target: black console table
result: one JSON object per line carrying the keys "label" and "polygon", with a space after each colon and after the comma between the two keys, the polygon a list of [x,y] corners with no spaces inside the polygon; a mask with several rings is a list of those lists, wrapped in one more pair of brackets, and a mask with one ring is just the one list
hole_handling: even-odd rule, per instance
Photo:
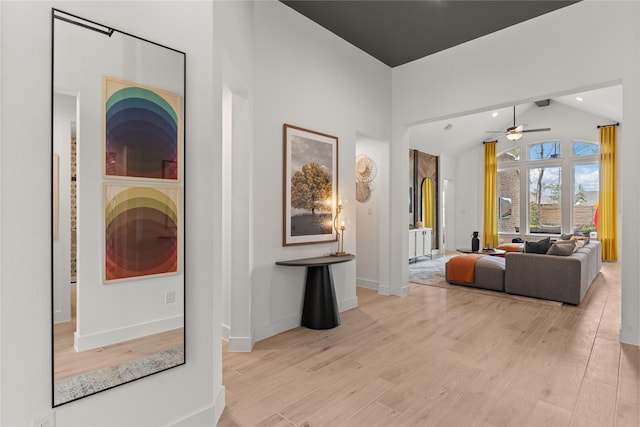
{"label": "black console table", "polygon": [[286,266],[303,267],[307,268],[305,293],[301,325],[311,329],[330,329],[340,325],[340,318],[336,298],[331,266],[333,264],[348,262],[355,259],[355,255],[350,254],[342,256],[328,256],[275,262],[277,265]]}

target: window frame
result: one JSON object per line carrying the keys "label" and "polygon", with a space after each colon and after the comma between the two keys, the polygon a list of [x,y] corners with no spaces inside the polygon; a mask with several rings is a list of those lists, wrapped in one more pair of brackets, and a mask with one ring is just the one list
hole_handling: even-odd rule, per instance
{"label": "window frame", "polygon": [[600,144],[589,141],[579,140],[581,141],[571,140],[572,154],[571,161],[571,198],[570,221],[570,229],[573,233],[576,227],[574,220],[575,214],[575,203],[573,199],[575,186],[576,186],[575,177],[575,172],[576,166],[582,165],[597,164],[598,166],[598,179],[599,177],[598,193],[600,192],[601,176],[600,153],[586,156],[573,156],[573,143],[576,142],[587,143],[600,146]]}
{"label": "window frame", "polygon": [[[520,146],[520,159],[517,161],[498,163],[498,172],[510,169],[520,169],[520,225],[517,232],[498,231],[498,235],[517,235],[521,236],[542,235],[548,234],[552,236],[560,235],[553,233],[531,233],[530,226],[530,211],[529,170],[535,168],[542,168],[559,167],[561,176],[560,181],[560,200],[561,218],[560,233],[572,232],[575,228],[574,219],[574,203],[575,165],[597,163],[600,170],[600,154],[580,156],[574,155],[573,147],[575,143],[585,143],[600,146],[599,142],[590,140],[573,138],[565,139],[549,138],[529,142]],[[535,160],[530,159],[531,147],[535,145],[554,142],[558,143],[560,150],[559,156],[554,158]],[[517,148],[513,145],[498,152],[497,156]],[[526,155],[522,151],[526,149]]]}

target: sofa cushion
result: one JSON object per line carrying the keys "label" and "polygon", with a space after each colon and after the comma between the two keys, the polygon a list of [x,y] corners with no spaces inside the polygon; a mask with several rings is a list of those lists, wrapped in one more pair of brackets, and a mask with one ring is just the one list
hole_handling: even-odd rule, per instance
{"label": "sofa cushion", "polygon": [[565,243],[555,243],[550,246],[546,254],[548,255],[567,256],[571,255],[575,250],[576,246],[574,241],[570,241],[566,242],[562,241]]}
{"label": "sofa cushion", "polygon": [[574,253],[580,246],[581,248],[583,243],[582,241],[574,240],[557,240],[553,243],[555,244],[562,245],[566,245],[571,247]]}
{"label": "sofa cushion", "polygon": [[546,254],[549,248],[550,244],[550,237],[545,238],[534,242],[528,242],[530,241],[525,242],[524,251],[526,253]]}
{"label": "sofa cushion", "polygon": [[577,241],[581,241],[585,243],[589,243],[590,238],[585,236],[577,235],[573,235],[571,238],[571,240]]}

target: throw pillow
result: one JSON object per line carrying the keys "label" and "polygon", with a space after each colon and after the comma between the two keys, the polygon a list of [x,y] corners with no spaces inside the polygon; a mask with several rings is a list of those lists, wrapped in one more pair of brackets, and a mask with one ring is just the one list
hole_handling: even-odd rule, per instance
{"label": "throw pillow", "polygon": [[575,232],[574,234],[574,238],[575,236],[584,237],[585,243],[589,243],[590,239],[590,233],[580,232]]}
{"label": "throw pillow", "polygon": [[574,234],[561,234],[560,238],[563,240],[570,240],[573,235]]}
{"label": "throw pillow", "polygon": [[575,235],[571,237],[571,240],[578,241],[582,242],[584,246],[584,244],[588,243],[589,238],[584,236]]}
{"label": "throw pillow", "polygon": [[578,245],[576,243],[579,241],[577,240],[557,240],[554,244],[567,246],[571,248],[572,252],[574,252],[578,249]]}
{"label": "throw pillow", "polygon": [[549,250],[547,251],[547,255],[567,256],[571,255],[574,251],[574,249],[575,245],[568,244],[564,243],[562,244],[554,243],[554,244],[550,246]]}
{"label": "throw pillow", "polygon": [[549,248],[550,244],[550,237],[534,242],[528,242],[530,241],[525,242],[524,251],[525,253],[529,253],[546,254]]}

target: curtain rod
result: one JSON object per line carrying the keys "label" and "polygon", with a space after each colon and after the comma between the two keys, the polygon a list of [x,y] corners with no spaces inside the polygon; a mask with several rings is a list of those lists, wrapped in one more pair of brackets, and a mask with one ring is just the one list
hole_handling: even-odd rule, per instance
{"label": "curtain rod", "polygon": [[618,122],[614,124],[604,125],[598,125],[597,127],[598,129],[601,128],[616,126],[618,126],[621,124]]}
{"label": "curtain rod", "polygon": [[494,140],[490,141],[483,141],[483,145],[485,144],[492,143],[496,143],[499,141],[497,140]]}

